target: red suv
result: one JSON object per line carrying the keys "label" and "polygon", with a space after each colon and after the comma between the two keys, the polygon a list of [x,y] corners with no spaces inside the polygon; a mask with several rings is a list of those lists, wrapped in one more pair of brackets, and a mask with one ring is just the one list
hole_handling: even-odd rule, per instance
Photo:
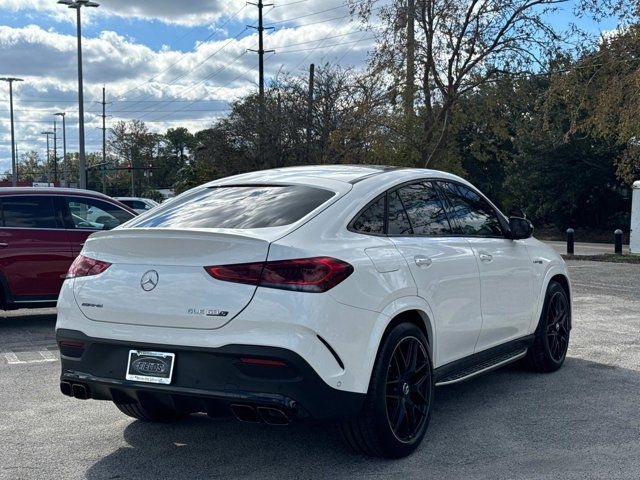
{"label": "red suv", "polygon": [[80,252],[87,237],[95,231],[109,230],[133,218],[137,213],[124,205],[100,193],[73,189],[49,188],[0,188],[0,209],[2,221],[0,225],[0,299],[2,308],[9,309],[54,306],[69,266]]}

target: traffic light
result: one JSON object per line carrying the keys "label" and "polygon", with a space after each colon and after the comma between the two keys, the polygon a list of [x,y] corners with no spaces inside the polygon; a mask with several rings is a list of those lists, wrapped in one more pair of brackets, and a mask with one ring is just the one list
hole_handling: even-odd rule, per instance
{"label": "traffic light", "polygon": [[153,170],[153,163],[149,163],[148,166],[148,170],[151,170],[149,171]]}
{"label": "traffic light", "polygon": [[131,172],[132,170],[132,164],[130,161],[127,165],[128,172]]}

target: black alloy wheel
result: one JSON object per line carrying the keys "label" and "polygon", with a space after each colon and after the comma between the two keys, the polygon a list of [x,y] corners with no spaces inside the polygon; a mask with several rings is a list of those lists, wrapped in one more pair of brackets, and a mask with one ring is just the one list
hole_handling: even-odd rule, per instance
{"label": "black alloy wheel", "polygon": [[422,429],[427,417],[431,395],[430,390],[432,386],[428,355],[424,346],[416,337],[406,337],[396,346],[389,363],[386,381],[386,412],[390,427],[398,440],[404,443],[411,442]]}
{"label": "black alloy wheel", "polygon": [[555,281],[551,281],[547,289],[546,295],[534,341],[527,353],[524,363],[532,370],[538,372],[552,372],[558,370],[563,364],[567,354],[570,337],[571,325],[571,311],[570,302],[567,290],[559,283]]}
{"label": "black alloy wheel", "polygon": [[548,305],[547,314],[546,333],[547,345],[551,358],[557,362],[561,362],[567,353],[569,337],[569,308],[568,301],[564,292],[556,291],[552,296]]}
{"label": "black alloy wheel", "polygon": [[383,337],[373,369],[368,393],[361,414],[355,417],[343,420],[339,425],[340,432],[347,445],[357,452],[367,455],[388,458],[401,458],[409,455],[418,448],[427,431],[434,400],[434,392],[433,373],[428,340],[424,332],[418,325],[407,322],[396,325]]}

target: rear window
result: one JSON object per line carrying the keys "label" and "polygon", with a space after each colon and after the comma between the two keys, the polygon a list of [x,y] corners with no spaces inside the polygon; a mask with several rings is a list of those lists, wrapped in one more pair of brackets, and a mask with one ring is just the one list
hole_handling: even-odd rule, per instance
{"label": "rear window", "polygon": [[204,189],[156,209],[153,215],[131,225],[135,228],[216,228],[245,229],[275,227],[293,224],[334,196],[333,192],[318,188],[298,185],[280,186],[233,186],[215,187]]}

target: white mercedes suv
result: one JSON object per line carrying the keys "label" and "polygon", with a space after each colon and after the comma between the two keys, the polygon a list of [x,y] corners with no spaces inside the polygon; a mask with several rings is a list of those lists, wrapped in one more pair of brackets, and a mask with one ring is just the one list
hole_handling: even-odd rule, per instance
{"label": "white mercedes suv", "polygon": [[197,411],[219,416],[230,413],[245,421],[285,424],[301,418],[338,419],[344,440],[353,448],[368,455],[395,457],[409,455],[420,443],[428,426],[436,386],[456,383],[522,358],[534,371],[551,372],[562,366],[567,350],[571,325],[570,285],[565,264],[558,254],[531,237],[533,228],[526,219],[506,217],[466,180],[440,171],[369,166],[309,166],[255,172],[214,181],[189,191],[111,231],[92,234],[70,270],[59,298],[56,334],[62,356],[61,392],[75,398],[113,401],[122,412],[143,421],[171,421]]}

